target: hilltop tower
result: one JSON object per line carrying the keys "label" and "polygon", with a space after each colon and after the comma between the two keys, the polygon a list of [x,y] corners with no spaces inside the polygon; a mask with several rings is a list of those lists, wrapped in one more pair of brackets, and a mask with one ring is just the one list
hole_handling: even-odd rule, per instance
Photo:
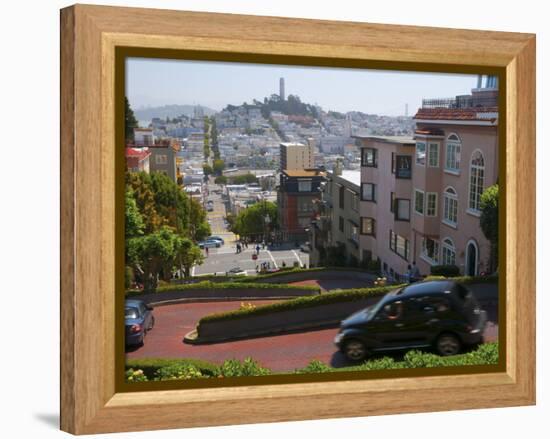
{"label": "hilltop tower", "polygon": [[285,99],[285,82],[283,77],[280,78],[279,90],[279,94],[280,100],[284,101]]}

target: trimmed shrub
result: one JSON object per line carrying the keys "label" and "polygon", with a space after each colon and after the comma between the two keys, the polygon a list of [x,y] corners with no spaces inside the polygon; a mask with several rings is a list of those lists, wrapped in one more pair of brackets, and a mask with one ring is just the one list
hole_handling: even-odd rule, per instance
{"label": "trimmed shrub", "polygon": [[163,381],[166,380],[177,380],[199,378],[206,378],[209,376],[203,376],[199,368],[193,365],[189,364],[172,364],[158,369],[155,373],[155,380]]}
{"label": "trimmed shrub", "polygon": [[230,377],[253,376],[260,376],[273,374],[270,369],[261,367],[256,361],[249,357],[242,361],[233,359],[224,361],[224,363],[216,369],[216,375],[219,377]]}
{"label": "trimmed shrub", "polygon": [[131,368],[127,370],[126,371],[125,376],[126,382],[144,382],[148,381],[148,377],[144,374],[143,370],[139,369],[135,370]]}
{"label": "trimmed shrub", "polygon": [[[307,290],[320,292],[320,288],[315,286],[296,286],[284,284],[247,283],[235,282],[220,282],[205,281],[189,284],[172,284],[160,286],[156,289],[155,293],[174,292],[190,291],[200,289],[212,289],[216,290],[231,289],[279,289],[302,290]],[[130,296],[139,295],[143,294],[143,291],[139,290],[127,290],[126,294]]]}
{"label": "trimmed shrub", "polygon": [[430,271],[432,275],[438,275],[448,277],[455,277],[460,275],[460,271],[458,266],[454,265],[434,265],[433,267],[432,265]]}
{"label": "trimmed shrub", "polygon": [[330,372],[334,369],[328,365],[319,360],[313,360],[305,367],[300,369],[296,369],[295,372],[300,374],[305,373],[319,373]]}
{"label": "trimmed shrub", "polygon": [[202,360],[192,359],[172,359],[150,358],[146,358],[142,359],[128,359],[126,362],[126,368],[135,370],[140,369],[148,380],[154,380],[158,369],[171,367],[182,367],[191,366],[197,369],[204,376],[216,376],[217,365]]}
{"label": "trimmed shrub", "polygon": [[255,315],[262,315],[295,309],[301,309],[334,303],[356,301],[371,297],[380,297],[393,290],[403,287],[405,285],[394,285],[390,286],[358,289],[336,290],[316,296],[304,296],[250,309],[241,309],[220,313],[213,314],[203,317],[199,322],[198,329],[200,334],[200,324],[206,322],[228,320],[242,318]]}

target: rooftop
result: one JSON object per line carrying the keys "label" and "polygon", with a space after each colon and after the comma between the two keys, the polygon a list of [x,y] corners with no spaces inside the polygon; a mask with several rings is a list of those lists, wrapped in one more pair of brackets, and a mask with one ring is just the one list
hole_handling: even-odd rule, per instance
{"label": "rooftop", "polygon": [[407,145],[415,145],[415,141],[413,137],[409,136],[383,136],[361,135],[355,135],[351,137],[366,140],[371,140],[380,142]]}
{"label": "rooftop", "polygon": [[480,107],[476,108],[420,108],[414,118],[414,119],[427,120],[455,120],[474,121],[495,122],[498,118],[498,107]]}
{"label": "rooftop", "polygon": [[151,152],[147,149],[149,148],[132,148],[127,147],[125,152],[125,156],[129,158],[130,157],[134,157],[139,159],[140,161],[145,159],[146,158],[151,155]]}
{"label": "rooftop", "polygon": [[281,172],[286,175],[290,177],[307,177],[322,176],[326,176],[326,173],[318,169],[304,169],[300,170],[282,170]]}
{"label": "rooftop", "polygon": [[305,144],[297,142],[283,142],[279,144],[282,146],[288,147],[295,146],[306,146]]}
{"label": "rooftop", "polygon": [[356,186],[359,187],[361,186],[361,171],[355,170],[343,170],[341,175],[336,175],[333,170],[332,175],[333,176],[338,177],[346,181],[351,183]]}

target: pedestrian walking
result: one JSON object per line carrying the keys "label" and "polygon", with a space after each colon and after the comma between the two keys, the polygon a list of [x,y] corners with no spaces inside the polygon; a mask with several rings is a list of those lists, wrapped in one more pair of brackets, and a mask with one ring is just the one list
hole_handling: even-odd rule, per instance
{"label": "pedestrian walking", "polygon": [[256,247],[256,252],[258,256],[260,252],[260,246],[259,243]]}
{"label": "pedestrian walking", "polygon": [[207,247],[205,247],[205,251],[207,258],[209,254],[209,248]]}
{"label": "pedestrian walking", "polygon": [[421,275],[419,270],[417,266],[415,261],[413,261],[411,269],[411,283],[414,282],[415,282],[421,279]]}

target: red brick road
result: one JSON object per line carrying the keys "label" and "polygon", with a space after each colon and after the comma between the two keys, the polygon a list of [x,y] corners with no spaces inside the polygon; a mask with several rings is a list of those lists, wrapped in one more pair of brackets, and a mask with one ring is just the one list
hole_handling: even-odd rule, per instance
{"label": "red brick road", "polygon": [[[242,359],[250,356],[264,366],[276,371],[288,371],[306,366],[314,358],[336,367],[347,365],[346,361],[333,345],[333,339],[339,328],[319,330],[205,345],[191,345],[183,343],[183,337],[195,328],[199,319],[205,315],[239,308],[241,301],[209,302],[179,304],[157,307],[154,312],[156,321],[154,329],[147,334],[144,346],[128,353],[126,358],[191,358],[200,359],[219,364],[228,359]],[[485,334],[487,341],[496,341],[498,337],[498,324],[490,322]],[[256,306],[271,303],[275,301],[253,301]]]}

